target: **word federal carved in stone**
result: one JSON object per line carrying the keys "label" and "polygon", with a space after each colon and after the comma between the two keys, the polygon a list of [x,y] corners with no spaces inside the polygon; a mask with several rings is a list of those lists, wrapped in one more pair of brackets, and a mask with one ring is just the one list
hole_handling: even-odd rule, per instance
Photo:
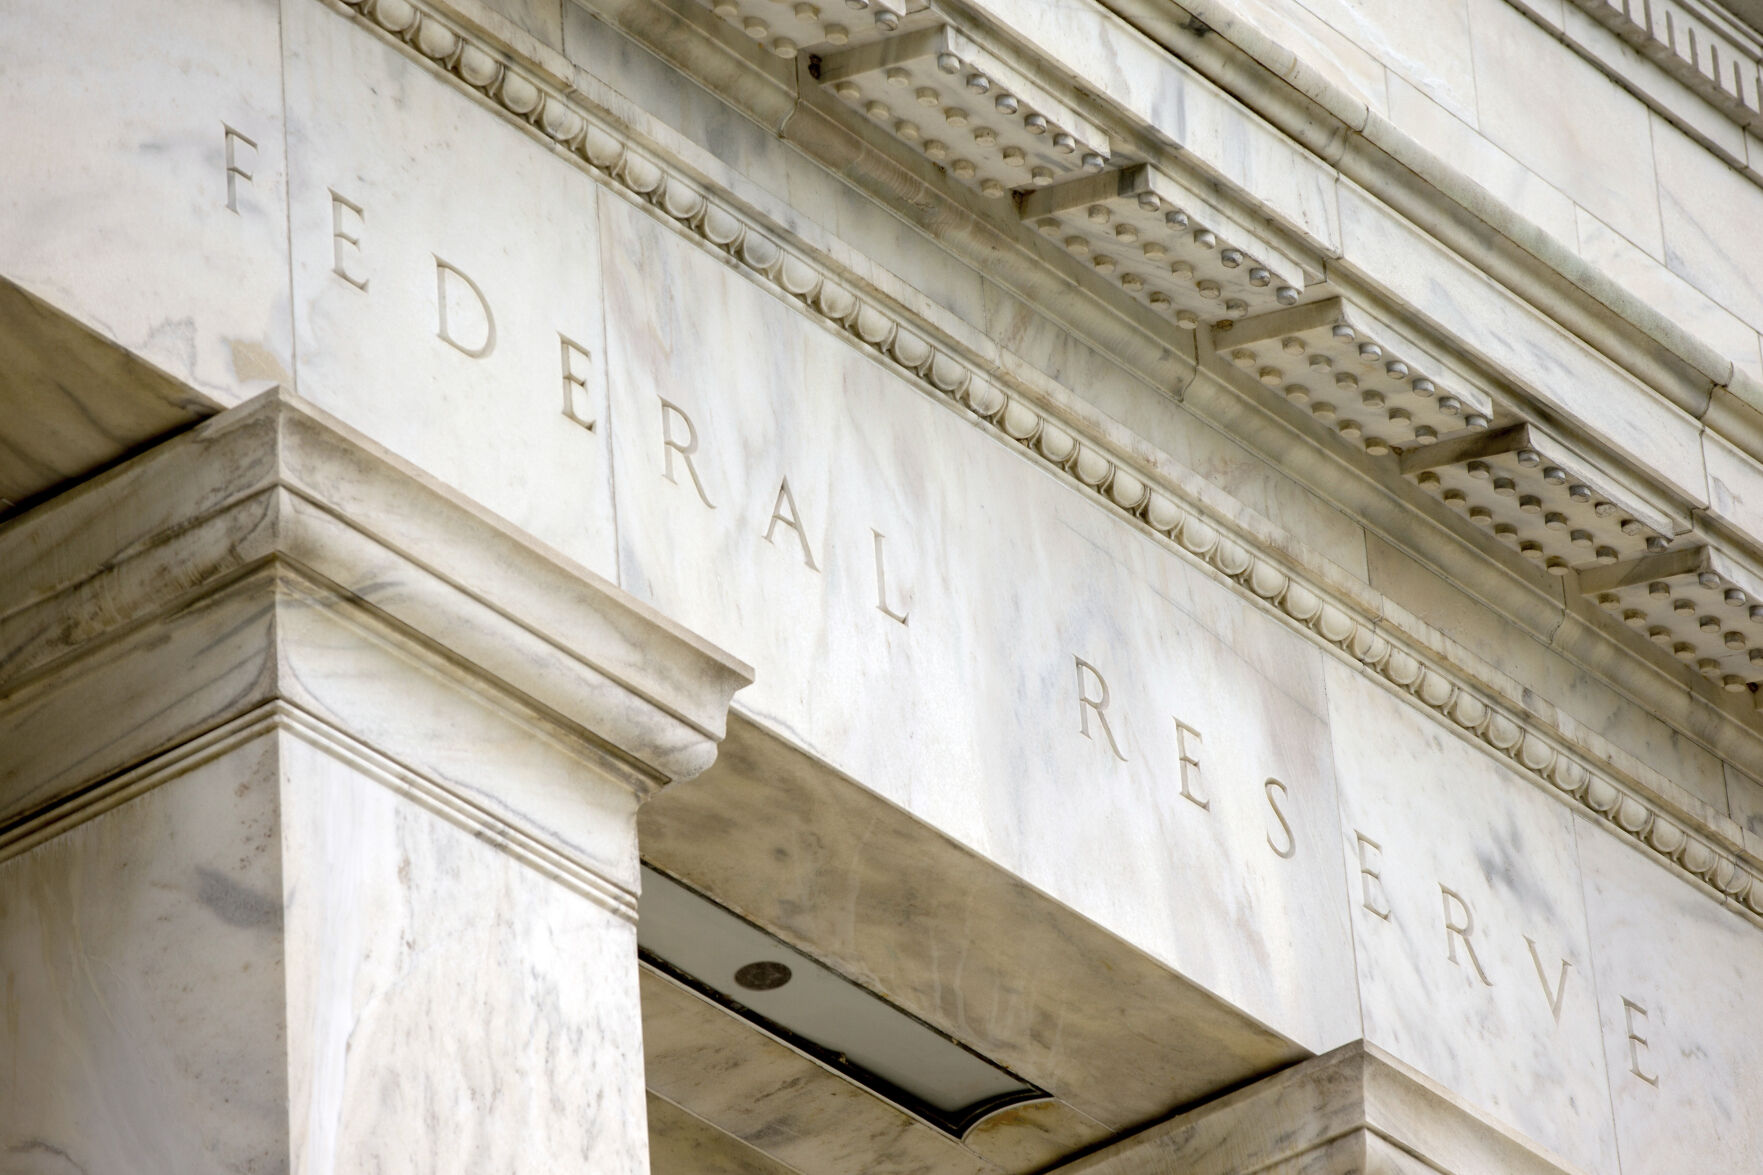
{"label": "word federal carved in stone", "polygon": [[[701,438],[692,417],[678,404],[658,396],[663,480],[681,486],[680,471],[688,478],[696,497],[706,509],[716,509],[694,459],[700,452]],[[784,550],[795,549],[807,571],[820,573],[822,569],[813,549],[808,528],[787,474],[781,476],[760,536],[763,542]],[[910,592],[890,594],[885,535],[871,527],[877,610],[889,619],[903,626],[909,625]]]}
{"label": "word federal carved in stone", "polygon": [[[1763,916],[1763,875],[1719,831],[1698,823],[1686,825],[1576,736],[1514,707],[1490,702],[1479,680],[1366,603],[1346,600],[1320,577],[1265,549],[1266,542],[1206,508],[1049,404],[1059,399],[1052,388],[1028,392],[1004,383],[986,360],[944,340],[921,319],[882,301],[842,264],[822,253],[780,244],[786,230],[737,206],[734,196],[631,144],[629,135],[596,111],[552,88],[541,72],[412,1],[341,0],[363,27],[388,40],[586,166],[594,175],[678,227],[760,283],[829,325],[933,394],[1096,495],[1098,501],[1151,532],[1401,693],[1436,718],[1468,734],[1541,787],[1596,817],[1609,830],[1635,840],[1662,862],[1708,884],[1713,894],[1754,920]],[[336,273],[363,290],[367,279],[355,275],[363,216],[360,207],[333,191]],[[712,502],[689,463],[697,494],[708,508]],[[681,446],[695,444],[682,423],[674,422]]]}

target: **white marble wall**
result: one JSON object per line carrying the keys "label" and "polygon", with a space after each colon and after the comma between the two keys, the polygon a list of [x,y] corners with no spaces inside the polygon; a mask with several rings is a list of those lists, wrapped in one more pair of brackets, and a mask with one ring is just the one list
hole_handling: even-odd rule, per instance
{"label": "white marble wall", "polygon": [[[1757,235],[1745,228],[1763,214],[1763,142],[1564,0],[1431,0],[1417,4],[1337,0],[1255,0],[1240,11],[1269,37],[1624,287],[1728,358],[1753,378],[1763,377]],[[1609,75],[1613,69],[1655,99],[1655,110]]]}
{"label": "white marble wall", "polygon": [[0,864],[0,986],[6,1008],[0,1043],[0,1151],[7,1171],[35,1175],[65,1172],[179,1171],[193,1174],[286,1169],[288,1071],[285,1052],[280,774],[275,736],[263,735],[184,755],[140,773],[155,789]]}
{"label": "white marble wall", "polygon": [[555,1170],[638,1172],[647,1170],[633,925],[512,856],[472,830],[442,819],[362,770],[293,737],[283,741],[282,784],[291,1168],[306,1175],[370,1170],[408,1173]]}
{"label": "white marble wall", "polygon": [[[643,215],[609,200],[603,204],[610,287],[626,290],[609,315],[623,585],[756,666],[740,706],[906,808],[1313,1049],[1358,1035],[1336,836],[1319,651],[1224,587],[938,405]],[[683,447],[690,418],[705,502],[678,452],[668,481],[663,418]],[[1091,710],[1080,713],[1079,684],[1096,700],[1102,687],[1075,659],[1095,667],[1110,694],[1106,732]],[[1200,732],[1186,747],[1200,765],[1183,798],[1177,720]],[[771,518],[785,477],[789,486],[801,532]],[[878,591],[875,533],[882,534],[888,610]],[[1276,798],[1291,833],[1269,801],[1267,778],[1286,784]]]}
{"label": "white marble wall", "polygon": [[0,1066],[0,1148],[11,1172],[124,1171],[462,1172],[530,1170],[646,1171],[634,924],[475,830],[440,816],[409,776],[307,723],[265,723],[211,747],[182,747],[133,774],[147,791],[0,864],[0,990],[7,992],[7,1064]]}
{"label": "white marble wall", "polygon": [[122,5],[19,0],[0,7],[0,107],[8,112],[0,127],[0,273],[222,404],[289,377],[293,367],[288,275],[279,0],[146,0]]}
{"label": "white marble wall", "polygon": [[1574,848],[1574,817],[1567,809],[1355,669],[1335,663],[1327,673],[1330,725],[1341,792],[1341,844],[1353,910],[1355,953],[1366,1038],[1589,1171],[1616,1171],[1616,1147],[1609,1110],[1597,995]]}

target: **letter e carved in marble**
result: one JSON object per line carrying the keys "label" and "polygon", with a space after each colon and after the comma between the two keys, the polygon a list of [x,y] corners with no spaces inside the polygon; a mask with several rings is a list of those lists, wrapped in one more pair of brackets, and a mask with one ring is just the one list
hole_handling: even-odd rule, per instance
{"label": "letter e carved in marble", "polygon": [[[343,246],[348,246],[360,253],[361,247],[361,233],[364,229],[365,217],[363,207],[341,195],[330,189],[333,235],[333,273],[349,284],[364,292],[368,289],[369,279],[365,277],[357,277],[349,271]],[[353,217],[354,225],[352,229],[346,227],[346,219]]]}
{"label": "letter e carved in marble", "polygon": [[585,375],[576,369],[578,364],[584,368],[591,362],[591,356],[587,349],[559,333],[561,377],[565,416],[592,432],[596,429],[597,421],[590,399]]}

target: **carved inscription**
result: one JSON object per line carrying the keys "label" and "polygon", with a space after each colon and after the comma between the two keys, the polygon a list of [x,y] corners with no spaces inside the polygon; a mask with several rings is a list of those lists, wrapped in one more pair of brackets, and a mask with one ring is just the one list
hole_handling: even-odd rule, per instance
{"label": "carved inscription", "polygon": [[1263,786],[1269,807],[1278,823],[1284,842],[1284,848],[1277,844],[1271,831],[1265,838],[1269,847],[1282,859],[1291,859],[1296,855],[1297,845],[1293,831],[1279,803],[1279,797],[1285,795],[1288,791],[1287,785],[1277,778],[1268,777]]}
{"label": "carved inscription", "polygon": [[586,380],[585,372],[592,357],[586,348],[559,333],[561,377],[564,415],[592,432],[597,429],[597,421]]}
{"label": "carved inscription", "polygon": [[[227,210],[239,214],[238,198],[240,182],[250,183],[254,177],[252,171],[246,170],[247,161],[254,167],[258,147],[255,141],[232,127],[223,123],[224,139],[224,155]],[[249,153],[249,162],[241,157],[241,149]]]}
{"label": "carved inscription", "polygon": [[1483,985],[1492,987],[1493,983],[1483,967],[1470,938],[1474,924],[1473,915],[1464,899],[1455,891],[1440,883],[1444,909],[1444,923],[1448,956],[1453,963],[1459,963],[1456,946],[1460,940],[1471,967]]}
{"label": "carved inscription", "polygon": [[1382,846],[1355,829],[1358,862],[1361,881],[1362,908],[1384,921],[1390,920],[1392,912],[1382,886],[1381,863]]}
{"label": "carved inscription", "polygon": [[[435,255],[436,273],[437,337],[470,358],[479,359],[489,357],[496,344],[496,324],[490,305],[481,288],[462,270]],[[468,334],[478,336],[475,343],[460,338],[454,331],[459,314],[467,304],[464,296],[467,291],[470,295],[480,322],[467,330]]]}
{"label": "carved inscription", "polygon": [[368,290],[369,280],[366,276],[357,276],[349,270],[345,247],[361,253],[361,234],[364,230],[365,215],[362,207],[331,189],[331,205],[333,260],[333,273],[347,283],[364,292]]}
{"label": "carved inscription", "polygon": [[872,528],[873,535],[877,592],[877,608],[885,616],[903,625],[908,623],[909,611],[897,611],[890,606],[884,552],[885,536]]}
{"label": "carved inscription", "polygon": [[[490,302],[476,282],[459,268],[435,254],[437,337],[471,359],[488,358],[497,344],[497,328]],[[663,478],[677,486],[681,464],[704,508],[716,509],[694,457],[700,453],[700,433],[685,408],[659,396]],[[359,291],[369,290],[364,246],[365,216],[363,206],[331,189],[332,273]],[[1093,742],[1104,742],[1115,761],[1129,761],[1110,716],[1111,692],[1102,671],[1082,657],[1074,656],[1080,735]],[[1459,892],[1440,882],[1446,957],[1453,965],[1468,969],[1484,988],[1495,986],[1476,948],[1474,912]],[[558,333],[559,373],[564,415],[590,431],[598,428],[589,381],[593,358],[589,349]],[[789,545],[778,529],[789,530],[808,570],[821,572],[795,492],[786,474],[781,477],[760,538],[776,548]],[[1210,811],[1212,801],[1202,763],[1204,737],[1197,728],[1172,715],[1180,796],[1203,811]],[[1383,873],[1382,844],[1356,829],[1354,833],[1361,908],[1378,920],[1395,921]],[[1293,791],[1285,781],[1269,775],[1262,784],[1269,820],[1264,843],[1282,861],[1295,858],[1299,845],[1286,807]],[[872,527],[870,548],[875,579],[875,608],[888,620],[907,627],[911,613],[912,593],[890,585],[886,535]],[[231,126],[224,126],[226,207],[237,214],[240,186],[253,182],[257,143]],[[1655,1088],[1660,1076],[1651,1070],[1648,1009],[1625,995],[1622,1000],[1630,1073]],[[1560,1024],[1572,968],[1570,960],[1561,957],[1552,982],[1536,940],[1524,935],[1545,1002],[1555,1023]]]}
{"label": "carved inscription", "polygon": [[787,476],[781,482],[764,536],[765,542],[772,543],[775,530],[781,524],[792,531],[799,542],[804,563],[811,570],[819,572]]}
{"label": "carved inscription", "polygon": [[1176,734],[1181,795],[1203,810],[1209,810],[1211,802],[1200,793],[1201,769],[1197,754],[1203,739],[1199,731],[1178,719],[1174,720]]}
{"label": "carved inscription", "polygon": [[[685,411],[665,398],[660,398],[664,463],[663,475],[668,481],[678,484],[675,474],[675,455],[683,463],[699,498],[707,508],[716,509],[711,501],[692,459],[699,449],[699,440],[695,426]],[[683,439],[676,434],[675,421],[684,434]]]}
{"label": "carved inscription", "polygon": [[1106,711],[1110,701],[1110,693],[1105,679],[1095,667],[1080,657],[1074,657],[1078,679],[1080,731],[1084,737],[1093,739],[1090,729],[1090,718],[1092,713],[1113,755],[1122,763],[1128,759],[1121,749],[1108,722]]}
{"label": "carved inscription", "polygon": [[1622,1002],[1624,1007],[1625,1029],[1630,1061],[1630,1073],[1649,1085],[1657,1087],[1659,1080],[1657,1074],[1650,1074],[1643,1069],[1642,1052],[1649,1047],[1648,1039],[1639,1033],[1636,1022],[1637,1015],[1643,1028],[1649,1014],[1646,1008],[1624,996]]}

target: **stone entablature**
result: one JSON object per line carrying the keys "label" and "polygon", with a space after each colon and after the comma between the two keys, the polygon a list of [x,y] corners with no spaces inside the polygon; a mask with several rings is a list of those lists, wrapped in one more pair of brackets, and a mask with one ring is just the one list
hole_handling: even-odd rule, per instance
{"label": "stone entablature", "polygon": [[[1565,732],[1529,709],[1524,687],[1435,633],[1406,625],[1378,594],[1303,562],[1302,548],[1220,504],[1190,480],[1173,478],[1132,454],[1133,441],[1076,413],[1069,393],[1008,378],[904,309],[865,290],[866,283],[829,257],[779,242],[789,234],[679,171],[679,164],[637,144],[590,109],[546,87],[538,70],[496,60],[493,43],[470,41],[465,29],[403,0],[358,5],[376,30],[392,35],[544,134],[785,297],[1008,438],[1293,621],[1534,778],[1648,848],[1750,917],[1763,916],[1763,867],[1735,826],[1641,764],[1584,731]],[[1692,547],[1673,547],[1671,568],[1659,568],[1668,522],[1637,506],[1624,513],[1565,471],[1571,457],[1551,455],[1552,440],[1520,423],[1476,439],[1473,429],[1437,446],[1449,461],[1424,462],[1434,446],[1411,447],[1402,471],[1450,496],[1436,472],[1449,466],[1498,489],[1502,478],[1484,463],[1512,460],[1512,475],[1536,477],[1536,491],[1559,491],[1567,510],[1584,499],[1587,526],[1613,521],[1609,543],[1635,544],[1621,563],[1597,549],[1599,597],[1665,631],[1680,648],[1722,636],[1680,623],[1675,601],[1713,592],[1708,609],[1763,611],[1763,582]],[[1278,313],[1324,313],[1325,347],[1345,344],[1351,356],[1385,363],[1385,346],[1327,302]],[[1513,490],[1486,503],[1509,499],[1529,535],[1528,500]],[[1301,340],[1309,326],[1293,321],[1271,335]],[[1659,582],[1671,590],[1623,592],[1623,585]],[[1391,346],[1391,365],[1413,351]],[[1565,542],[1559,555],[1544,556],[1564,571]],[[1456,410],[1473,416],[1484,397]],[[1425,399],[1445,400],[1449,393],[1428,389]],[[670,440],[697,445],[695,432]],[[1733,673],[1730,689],[1750,680]]]}

